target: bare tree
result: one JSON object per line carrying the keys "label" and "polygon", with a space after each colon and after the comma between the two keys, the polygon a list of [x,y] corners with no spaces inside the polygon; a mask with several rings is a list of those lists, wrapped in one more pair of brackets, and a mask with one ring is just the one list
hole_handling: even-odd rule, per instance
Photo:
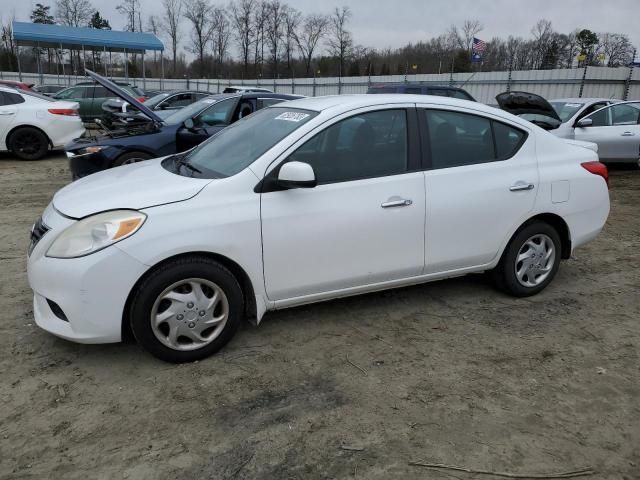
{"label": "bare tree", "polygon": [[280,2],[280,0],[271,0],[266,4],[267,12],[265,26],[265,32],[269,47],[272,65],[272,72],[273,78],[278,78],[278,64],[281,45],[284,33],[284,25],[283,6]]}
{"label": "bare tree", "polygon": [[531,34],[533,35],[533,48],[531,52],[533,68],[537,69],[542,67],[546,57],[549,55],[549,49],[551,48],[551,44],[554,38],[554,34],[551,22],[545,19],[540,19],[531,30]]}
{"label": "bare tree", "polygon": [[478,19],[468,19],[464,21],[461,30],[461,38],[464,43],[464,48],[471,54],[473,43],[473,39],[483,30],[483,26]]}
{"label": "bare tree", "polygon": [[165,30],[169,36],[171,43],[173,69],[174,75],[177,68],[177,53],[179,41],[179,34],[180,22],[182,11],[182,0],[163,0],[164,15],[163,24]]}
{"label": "bare tree", "polygon": [[[157,36],[158,36],[161,28],[161,22],[159,18],[155,15],[151,15],[148,19],[147,24],[147,30]],[[153,62],[154,70],[157,70],[157,52],[155,49],[153,52]]]}
{"label": "bare tree", "polygon": [[[253,16],[253,28],[255,33],[254,50],[254,72],[256,76],[263,76],[264,56],[266,37],[265,33],[267,18],[269,14],[269,8],[266,0],[256,2],[256,7]],[[258,64],[261,67],[258,69]]]}
{"label": "bare tree", "polygon": [[293,72],[293,56],[296,46],[296,36],[302,17],[300,12],[293,8],[286,5],[283,8],[284,34],[284,51],[287,64],[287,72],[291,75]]}
{"label": "bare tree", "polygon": [[311,72],[311,65],[313,56],[320,41],[327,33],[329,23],[329,19],[326,15],[318,14],[310,14],[305,17],[301,29],[295,35],[295,40],[304,62],[306,75],[309,76]]}
{"label": "bare tree", "polygon": [[628,64],[633,60],[633,47],[627,35],[614,33],[604,33],[600,35],[601,54],[604,54],[606,61],[606,66],[611,67],[616,67]]}
{"label": "bare tree", "polygon": [[213,25],[211,20],[212,14],[212,7],[207,0],[186,0],[185,6],[186,10],[184,16],[191,23],[192,29],[191,36],[192,48],[192,52],[197,54],[198,58],[200,75],[203,76],[205,72],[205,54],[207,46],[211,40],[213,35]]}
{"label": "bare tree", "polygon": [[231,36],[231,28],[229,19],[224,9],[219,7],[214,7],[212,15],[212,40],[215,62],[217,65],[222,66],[227,55]]}
{"label": "bare tree", "polygon": [[252,20],[253,16],[253,11],[256,4],[256,0],[240,0],[237,2],[231,3],[230,7],[231,13],[231,21],[239,48],[243,65],[243,74],[245,77],[248,73],[248,69],[250,50],[254,42],[254,38],[255,32]]}
{"label": "bare tree", "polygon": [[330,18],[330,34],[328,38],[328,43],[331,54],[339,59],[339,76],[342,77],[344,73],[344,68],[346,59],[349,55],[353,47],[353,41],[351,32],[347,30],[347,25],[352,15],[350,8],[344,5],[341,9],[336,7]]}
{"label": "bare tree", "polygon": [[125,16],[126,20],[126,24],[125,29],[134,32],[140,30],[140,0],[124,0],[115,8],[118,12]]}
{"label": "bare tree", "polygon": [[86,26],[88,23],[93,13],[93,8],[89,0],[57,0],[56,5],[56,18],[58,22],[64,25],[74,27]]}

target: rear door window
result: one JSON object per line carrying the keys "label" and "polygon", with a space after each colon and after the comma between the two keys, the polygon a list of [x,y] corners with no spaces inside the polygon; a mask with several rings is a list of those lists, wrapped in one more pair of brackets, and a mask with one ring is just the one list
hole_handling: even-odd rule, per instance
{"label": "rear door window", "polygon": [[4,106],[20,104],[25,102],[24,98],[20,95],[16,93],[8,92],[0,92],[0,106]]}
{"label": "rear door window", "polygon": [[428,127],[428,135],[432,169],[438,169],[485,163],[500,160],[505,160],[514,156],[523,144],[527,133],[514,127],[481,116],[459,112],[440,110],[424,110]]}

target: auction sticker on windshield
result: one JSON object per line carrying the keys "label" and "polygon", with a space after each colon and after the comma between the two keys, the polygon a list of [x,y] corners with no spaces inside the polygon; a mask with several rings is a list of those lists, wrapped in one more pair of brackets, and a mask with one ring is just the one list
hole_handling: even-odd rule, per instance
{"label": "auction sticker on windshield", "polygon": [[294,122],[299,122],[305,119],[310,116],[309,114],[296,112],[285,112],[274,118],[277,120],[282,120]]}

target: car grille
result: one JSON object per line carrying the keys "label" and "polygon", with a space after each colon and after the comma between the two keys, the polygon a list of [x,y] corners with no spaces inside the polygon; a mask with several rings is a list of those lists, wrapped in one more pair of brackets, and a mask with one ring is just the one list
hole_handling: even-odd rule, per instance
{"label": "car grille", "polygon": [[31,230],[30,239],[30,244],[28,252],[28,255],[30,255],[37,244],[42,238],[50,229],[43,221],[41,216],[34,224]]}

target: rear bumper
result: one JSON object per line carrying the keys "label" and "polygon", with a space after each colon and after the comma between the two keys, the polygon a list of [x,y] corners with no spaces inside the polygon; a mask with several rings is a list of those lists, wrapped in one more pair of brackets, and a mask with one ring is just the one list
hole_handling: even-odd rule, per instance
{"label": "rear bumper", "polygon": [[75,118],[72,121],[69,118],[65,119],[56,120],[56,129],[55,134],[49,134],[53,149],[62,148],[76,138],[81,137],[86,131],[82,123]]}

